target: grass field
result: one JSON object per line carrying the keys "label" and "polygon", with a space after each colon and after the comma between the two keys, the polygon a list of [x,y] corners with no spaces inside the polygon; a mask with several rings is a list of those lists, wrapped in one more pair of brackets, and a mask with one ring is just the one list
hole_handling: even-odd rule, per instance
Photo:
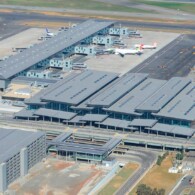
{"label": "grass field", "polygon": [[18,5],[31,6],[48,7],[65,8],[78,9],[97,10],[113,11],[130,12],[147,12],[147,11],[140,9],[133,8],[122,6],[114,5],[110,3],[98,2],[97,2],[93,0],[1,0],[0,3],[0,4],[5,5]]}
{"label": "grass field", "polygon": [[120,187],[128,178],[139,166],[139,165],[134,163],[130,163],[128,164],[120,170],[120,171],[106,186],[100,191],[98,195],[113,195],[116,190],[120,188]]}
{"label": "grass field", "polygon": [[[168,169],[172,166],[172,159],[171,155],[170,155],[165,158],[161,165],[162,166],[155,165],[146,175],[139,183],[138,185],[141,184],[145,184],[151,187],[152,188],[159,188],[157,189],[163,188],[166,190],[166,194],[171,191],[172,188],[176,183],[181,176],[182,178],[182,174],[174,174],[168,173]],[[136,193],[137,185],[133,190],[129,195],[135,195]]]}
{"label": "grass field", "polygon": [[149,5],[161,7],[171,9],[178,10],[179,12],[179,10],[195,14],[195,4],[189,3],[185,3],[169,2],[163,2],[149,1],[143,0],[139,0],[137,1],[148,5]]}

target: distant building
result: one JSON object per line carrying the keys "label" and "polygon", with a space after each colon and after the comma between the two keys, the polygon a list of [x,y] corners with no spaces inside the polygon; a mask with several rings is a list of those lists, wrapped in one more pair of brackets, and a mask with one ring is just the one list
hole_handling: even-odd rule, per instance
{"label": "distant building", "polygon": [[170,167],[172,168],[169,168],[168,172],[171,173],[178,173],[178,168],[174,167]]}
{"label": "distant building", "polygon": [[16,180],[18,178],[27,174],[29,169],[44,158],[46,154],[46,142],[45,133],[41,132],[24,131],[20,130],[6,129],[0,129],[0,146],[1,150],[0,157],[0,192],[4,192],[7,188],[9,184]]}

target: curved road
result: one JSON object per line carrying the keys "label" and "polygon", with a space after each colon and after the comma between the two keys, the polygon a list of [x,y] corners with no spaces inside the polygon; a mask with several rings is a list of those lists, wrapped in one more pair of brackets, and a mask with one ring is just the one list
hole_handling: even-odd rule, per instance
{"label": "curved road", "polygon": [[132,190],[135,186],[141,179],[145,174],[151,167],[155,162],[157,157],[157,156],[154,152],[138,150],[136,149],[130,149],[132,150],[125,153],[127,154],[124,154],[128,157],[129,155],[132,159],[132,160],[136,161],[140,164],[140,168],[131,176],[129,178],[123,185],[115,194],[116,195],[120,195],[125,194]]}

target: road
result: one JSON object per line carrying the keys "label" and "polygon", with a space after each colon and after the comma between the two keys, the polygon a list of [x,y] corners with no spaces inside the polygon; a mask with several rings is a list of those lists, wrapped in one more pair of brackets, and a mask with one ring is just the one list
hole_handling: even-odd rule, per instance
{"label": "road", "polygon": [[182,179],[180,180],[178,184],[180,185],[171,193],[169,194],[172,195],[177,195],[181,194],[184,189],[189,188],[195,187],[189,184],[191,183],[189,181],[194,177],[191,175],[187,175],[189,176],[186,176]]}
{"label": "road", "polygon": [[127,132],[117,131],[106,129],[100,129],[92,127],[77,127],[79,126],[74,127],[70,127],[65,125],[61,123],[47,122],[41,121],[37,121],[17,120],[12,118],[11,114],[7,113],[3,114],[4,113],[0,114],[0,126],[4,126],[11,127],[27,129],[36,129],[46,131],[63,131],[61,132],[67,131],[71,131],[71,132],[87,134],[100,136],[103,135],[110,137],[111,136],[117,136],[122,138],[122,139],[146,142],[158,143],[159,144],[163,143],[168,145],[185,146],[195,146],[195,142],[193,138],[188,140],[187,139],[158,136],[145,134],[144,133],[140,134]]}
{"label": "road", "polygon": [[128,179],[122,186],[115,194],[116,195],[126,194],[127,193],[132,190],[139,181],[144,177],[145,173],[147,173],[153,164],[155,163],[157,155],[155,153],[148,151],[135,150],[131,149],[131,151],[126,152],[125,157],[119,157],[122,158],[127,159],[133,161],[138,162],[140,165],[139,169],[129,178]]}

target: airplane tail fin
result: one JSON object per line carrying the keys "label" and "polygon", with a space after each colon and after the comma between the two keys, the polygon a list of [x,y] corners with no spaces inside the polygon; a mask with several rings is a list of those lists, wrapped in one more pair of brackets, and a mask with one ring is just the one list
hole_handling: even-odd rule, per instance
{"label": "airplane tail fin", "polygon": [[155,47],[157,47],[157,42],[154,42],[153,45]]}
{"label": "airplane tail fin", "polygon": [[138,49],[138,51],[142,52],[143,50],[143,45],[142,43]]}
{"label": "airplane tail fin", "polygon": [[48,27],[47,29],[46,27],[46,32],[49,33]]}

